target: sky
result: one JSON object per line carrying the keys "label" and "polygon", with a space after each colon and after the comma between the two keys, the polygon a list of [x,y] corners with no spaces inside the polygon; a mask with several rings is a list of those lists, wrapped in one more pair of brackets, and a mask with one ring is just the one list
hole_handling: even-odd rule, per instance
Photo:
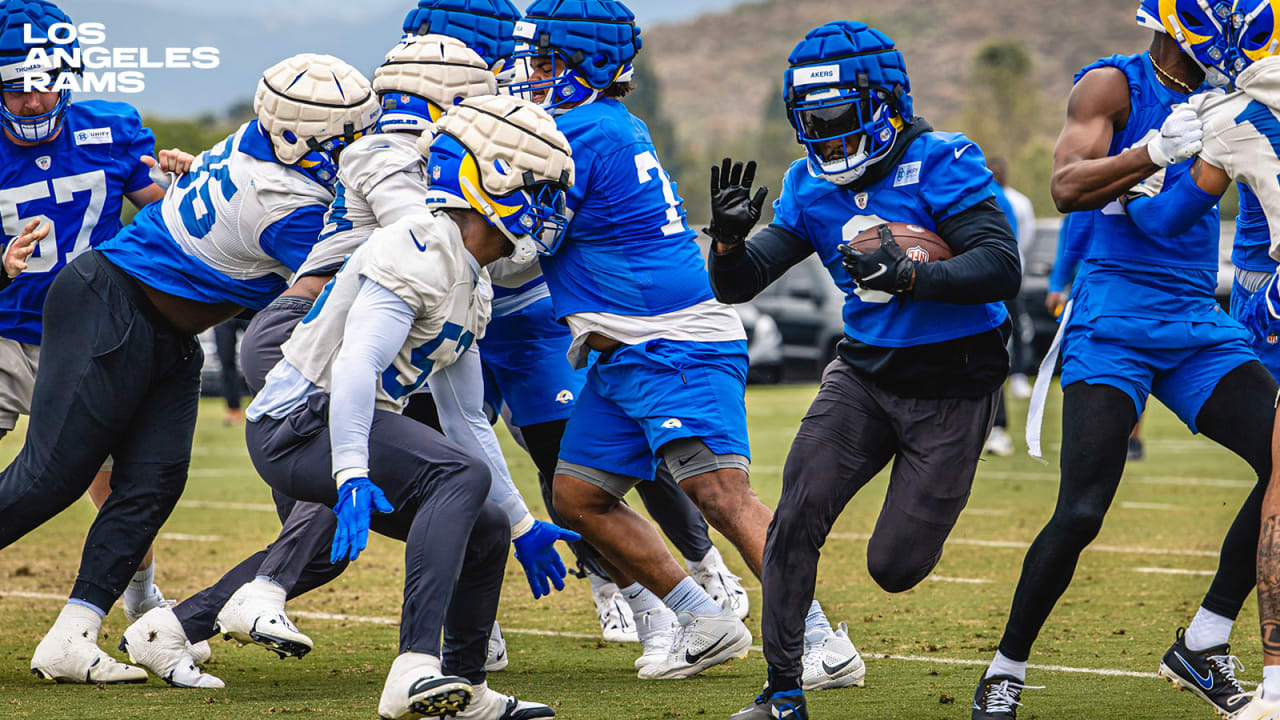
{"label": "sky", "polygon": [[[103,98],[131,103],[145,114],[171,119],[221,113],[236,102],[251,98],[258,77],[265,68],[290,55],[301,52],[324,52],[343,58],[370,76],[387,50],[397,41],[404,15],[417,3],[413,0],[217,0],[195,3],[184,0],[55,0],[77,24],[93,22],[105,24],[104,47],[113,49],[146,48],[149,59],[164,58],[166,50],[207,46],[219,49],[219,67],[207,70],[165,68],[144,70],[143,90],[132,93],[77,93],[75,99]],[[725,9],[747,0],[628,0],[641,28],[683,20],[702,13]],[[528,0],[514,0],[518,7],[528,6]]]}

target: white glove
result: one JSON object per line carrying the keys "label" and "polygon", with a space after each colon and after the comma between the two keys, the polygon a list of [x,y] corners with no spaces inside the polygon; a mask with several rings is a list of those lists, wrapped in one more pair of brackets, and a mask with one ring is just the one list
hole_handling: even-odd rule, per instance
{"label": "white glove", "polygon": [[1193,109],[1184,105],[1174,107],[1173,112],[1166,118],[1160,129],[1160,134],[1149,142],[1146,147],[1153,163],[1162,168],[1178,163],[1196,156],[1203,148],[1203,133],[1201,120]]}

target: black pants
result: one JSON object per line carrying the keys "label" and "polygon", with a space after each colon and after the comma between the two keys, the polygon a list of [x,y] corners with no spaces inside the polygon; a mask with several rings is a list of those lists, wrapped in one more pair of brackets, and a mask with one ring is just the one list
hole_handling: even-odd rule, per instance
{"label": "black pants", "polygon": [[1009,341],[1011,373],[1029,375],[1036,373],[1039,359],[1035,357],[1034,344],[1035,331],[1033,322],[1027,310],[1025,299],[1020,295],[1004,302],[1012,324],[1012,330]]}
{"label": "black pants", "polygon": [[[1055,513],[1028,550],[999,651],[1015,661],[1027,661],[1032,645],[1057,601],[1069,584],[1081,552],[1097,535],[1119,485],[1126,458],[1129,435],[1137,419],[1133,403],[1127,394],[1110,386],[1076,382],[1064,388],[1061,480]],[[1271,443],[1277,383],[1258,361],[1243,365],[1223,377],[1195,420],[1200,431],[1247,461],[1258,475],[1258,482],[1246,500],[1223,541],[1218,570],[1203,603],[1206,609],[1234,619],[1255,583],[1261,505],[1271,467]]]}
{"label": "black pants", "polygon": [[982,398],[907,398],[885,391],[838,358],[826,368],[819,392],[801,423],[784,465],[782,494],[769,529],[764,553],[762,630],[765,657],[775,677],[800,679],[805,619],[813,597],[820,551],[835,520],[855,494],[893,459],[887,495],[867,549],[868,568],[873,579],[888,592],[903,592],[923,581],[940,560],[943,544],[966,504],[986,436],[991,427],[998,390]]}
{"label": "black pants", "polygon": [[75,258],[55,279],[45,303],[41,361],[36,380],[26,443],[14,461],[0,475],[0,548],[6,547],[77,501],[84,494],[107,455],[113,456],[112,492],[88,531],[78,577],[70,596],[108,610],[124,590],[155,537],[179,499],[186,482],[198,407],[202,354],[196,338],[174,331],[156,312],[133,280],[94,250]]}
{"label": "black pants", "polygon": [[236,361],[237,336],[245,331],[249,321],[241,318],[234,318],[214,327],[215,339],[221,374],[223,396],[228,409],[239,409],[241,405],[242,380]]}

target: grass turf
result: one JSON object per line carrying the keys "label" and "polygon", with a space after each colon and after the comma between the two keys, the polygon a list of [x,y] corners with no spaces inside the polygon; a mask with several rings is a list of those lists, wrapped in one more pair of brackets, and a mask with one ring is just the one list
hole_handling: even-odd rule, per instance
{"label": "grass turf", "polygon": [[[373,717],[387,668],[396,653],[397,628],[379,619],[398,617],[403,576],[402,545],[378,536],[342,579],[289,604],[295,620],[318,644],[303,661],[281,661],[258,647],[239,648],[215,638],[209,671],[228,681],[226,690],[175,690],[154,678],[144,685],[99,687],[53,685],[29,676],[30,654],[55,617],[75,577],[83,537],[94,511],[87,497],[0,555],[0,718],[237,718],[310,713],[336,719]],[[1047,466],[1026,456],[1020,437],[1026,403],[1010,403],[1019,455],[981,463],[970,502],[933,577],[910,592],[888,596],[865,573],[865,536],[872,530],[886,488],[884,475],[851,501],[824,550],[817,594],[833,621],[846,621],[868,664],[867,687],[809,694],[812,718],[967,719],[975,680],[997,644],[1026,546],[1051,514],[1057,488],[1058,392],[1047,414]],[[1034,651],[1032,663],[1153,674],[1177,627],[1188,622],[1208,584],[1221,538],[1254,480],[1247,464],[1205,439],[1191,436],[1166,409],[1153,402],[1144,423],[1148,460],[1131,464],[1102,534],[1082,559],[1072,586],[1059,604]],[[499,619],[506,630],[512,665],[490,681],[498,690],[550,703],[565,719],[725,718],[753,698],[763,682],[765,667],[759,653],[683,682],[639,682],[630,666],[640,647],[600,642],[587,582],[578,580],[550,598],[533,601],[517,562],[509,561]],[[279,529],[267,489],[251,470],[241,429],[223,427],[217,400],[202,404],[189,485],[158,543],[157,582],[169,597],[184,597],[213,582],[223,570],[268,543]],[[1024,693],[1023,718],[1211,718],[1207,705],[1152,678],[1033,669],[1028,681],[1048,688]],[[814,386],[752,387],[748,394],[754,485],[767,505],[777,501],[785,453]],[[1253,598],[1245,604],[1234,638],[1253,684],[1262,676]],[[516,480],[541,516],[533,464],[501,432]],[[731,567],[746,579],[753,604],[750,625],[759,645],[759,585],[723,538],[715,537]],[[106,619],[100,644],[112,653],[127,622],[117,606]],[[21,428],[0,443],[0,461],[7,461],[20,447]]]}

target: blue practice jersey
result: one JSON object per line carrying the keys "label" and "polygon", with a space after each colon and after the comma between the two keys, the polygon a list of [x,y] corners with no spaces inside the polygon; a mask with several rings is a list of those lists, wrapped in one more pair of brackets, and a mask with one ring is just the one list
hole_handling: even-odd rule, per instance
{"label": "blue practice jersey", "polygon": [[1268,222],[1257,197],[1247,185],[1238,182],[1239,200],[1239,209],[1236,221],[1236,231],[1231,259],[1234,266],[1247,271],[1260,272],[1273,272],[1278,264],[1269,256],[1270,244],[1270,232]]}
{"label": "blue practice jersey", "polygon": [[842,267],[838,247],[868,228],[887,222],[913,223],[936,233],[939,223],[993,197],[994,180],[977,145],[960,133],[929,132],[912,141],[895,168],[878,181],[857,192],[811,175],[807,159],[794,162],[785,176],[783,191],[774,204],[774,223],[808,240],[846,297],[843,312],[846,335],[864,343],[884,347],[903,347],[934,343],[976,334],[995,328],[1008,317],[1003,303],[963,305],[896,298],[886,293],[860,290]]}
{"label": "blue practice jersey", "polygon": [[647,127],[615,99],[601,99],[556,117],[557,126],[572,145],[576,184],[567,193],[567,207],[572,214],[566,236],[554,256],[542,258],[542,266],[558,318],[589,311],[628,316],[649,317],[677,311],[714,298],[695,234],[685,222],[685,212],[674,184],[661,166]]}
{"label": "blue practice jersey", "polygon": [[146,207],[130,226],[100,248],[112,262],[144,284],[172,295],[206,303],[232,302],[251,309],[260,310],[286,288],[286,280],[302,263],[324,227],[324,216],[333,197],[331,190],[293,167],[282,165],[275,159],[270,142],[254,120],[241,127],[236,133],[198,156],[190,171],[176,182],[162,201]]}
{"label": "blue practice jersey", "polygon": [[69,104],[62,129],[53,140],[33,146],[20,146],[0,137],[0,223],[6,243],[16,237],[30,220],[38,218],[52,225],[50,233],[38,246],[28,262],[28,268],[0,293],[0,336],[31,344],[39,344],[42,332],[41,308],[56,273],[76,256],[114,236],[120,229],[123,196],[153,184],[140,156],[154,155],[155,140],[133,107],[123,103],[94,100]]}
{"label": "blue practice jersey", "polygon": [[1060,227],[1054,261],[1049,280],[1049,292],[1062,292],[1073,283],[1079,263],[1084,257],[1092,231],[1091,214],[1082,212],[1074,212],[1063,216]]}
{"label": "blue practice jersey", "polygon": [[[1201,217],[1189,231],[1175,238],[1147,236],[1130,219],[1118,199],[1098,210],[1087,212],[1092,229],[1085,250],[1086,267],[1081,270],[1089,279],[1097,313],[1162,318],[1174,315],[1187,317],[1201,307],[1200,299],[1213,296],[1216,285],[1219,215],[1216,207]],[[1131,56],[1111,56],[1082,69],[1076,81],[1091,69],[1109,67],[1119,69],[1127,76],[1130,92],[1130,110],[1124,128],[1115,133],[1107,155],[1114,156],[1130,148],[1145,145],[1158,131],[1174,105],[1185,102],[1189,96],[1170,90],[1158,81],[1147,53]],[[1189,173],[1193,160],[1167,167],[1164,185],[1171,186],[1184,174]]]}

